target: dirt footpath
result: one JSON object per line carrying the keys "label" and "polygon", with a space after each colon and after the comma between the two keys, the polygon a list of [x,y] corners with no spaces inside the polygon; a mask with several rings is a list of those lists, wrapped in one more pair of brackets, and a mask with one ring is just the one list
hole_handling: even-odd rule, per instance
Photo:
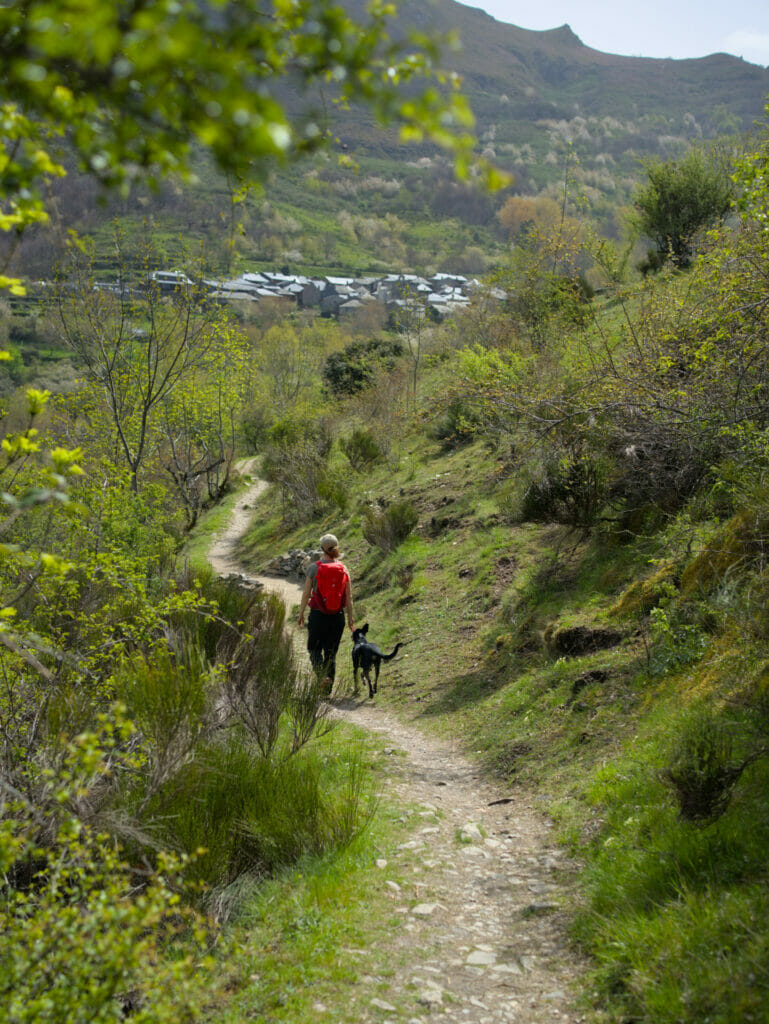
{"label": "dirt footpath", "polygon": [[[231,517],[224,531],[216,537],[208,553],[208,560],[218,575],[225,577],[236,574],[260,583],[269,591],[280,595],[286,605],[289,612],[294,605],[299,603],[302,591],[302,585],[283,578],[263,575],[252,575],[246,572],[238,562],[235,554],[237,542],[247,530],[253,516],[253,506],[268,485],[264,480],[257,480],[239,496]],[[240,463],[238,469],[244,475],[248,475],[258,459],[249,459]]]}
{"label": "dirt footpath", "polygon": [[[500,1022],[577,1022],[582,1018],[571,1009],[582,969],[566,938],[566,911],[573,866],[552,842],[548,825],[521,794],[488,784],[474,766],[448,744],[403,723],[367,700],[334,702],[333,714],[387,737],[392,762],[385,782],[397,801],[416,806],[419,820],[412,840],[400,847],[389,864],[379,863],[397,911],[403,915],[404,926],[394,934],[391,950],[372,950],[371,985],[377,984],[376,960],[396,972],[387,978],[392,998],[374,998],[362,1020],[417,1021],[429,1009],[439,1021],[484,1024]],[[388,870],[409,882],[388,881]]]}
{"label": "dirt footpath", "polygon": [[[332,699],[332,715],[386,736],[389,761],[386,784],[397,803],[416,808],[417,822],[412,839],[399,847],[391,861],[376,862],[404,927],[395,930],[388,946],[360,952],[365,970],[357,994],[361,1021],[418,1023],[427,1017],[453,1024],[541,1024],[582,1020],[572,1007],[583,968],[566,938],[566,910],[573,867],[552,840],[548,823],[519,792],[492,785],[451,744],[426,735],[365,699]],[[210,562],[221,575],[241,571],[234,558],[234,545],[247,527],[252,505],[265,485],[258,481],[239,500],[229,526],[210,551]],[[301,585],[271,577],[256,577],[271,591],[280,593],[290,608],[299,601]],[[315,1005],[320,1020],[334,1021],[333,1007]]]}

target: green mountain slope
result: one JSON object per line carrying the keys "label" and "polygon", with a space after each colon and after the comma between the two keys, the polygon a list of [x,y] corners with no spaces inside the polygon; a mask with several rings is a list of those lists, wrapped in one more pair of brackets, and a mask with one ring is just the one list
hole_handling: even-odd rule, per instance
{"label": "green mountain slope", "polygon": [[[406,0],[398,6],[397,27],[403,32],[410,26],[429,33],[458,33],[460,49],[445,62],[462,75],[482,131],[492,122],[529,121],[544,117],[611,116],[622,119],[653,114],[674,120],[689,112],[709,135],[719,129],[712,116],[720,103],[740,118],[742,128],[747,128],[760,116],[769,86],[769,71],[724,53],[690,60],[655,59],[607,54],[585,46],[566,24],[547,32],[528,30],[496,21],[486,13],[451,0]],[[350,8],[362,10],[362,3],[349,3]]]}
{"label": "green mountain slope", "polygon": [[[105,253],[112,247],[103,228],[115,216],[139,222],[146,218],[168,241],[168,260],[181,259],[174,235],[203,242],[211,262],[227,274],[237,251],[249,268],[291,266],[312,273],[333,270],[441,270],[477,274],[496,262],[507,241],[496,216],[511,193],[562,199],[564,177],[569,176],[572,199],[611,236],[621,231],[621,213],[643,173],[641,161],[646,157],[676,158],[694,141],[728,137],[735,141],[760,118],[769,87],[769,70],[721,53],[697,60],[659,60],[605,54],[585,46],[567,26],[540,33],[500,23],[483,12],[449,0],[403,0],[391,31],[395,37],[412,28],[438,36],[457,33],[459,49],[444,48],[444,65],[460,73],[476,119],[480,152],[513,175],[513,187],[492,197],[456,184],[448,159],[426,145],[403,145],[393,131],[381,130],[361,108],[338,112],[327,97],[295,96],[295,106],[315,105],[335,141],[326,155],[296,167],[276,170],[263,190],[232,209],[228,184],[202,167],[196,186],[166,186],[160,195],[137,193],[131,201],[98,206],[87,185],[73,177],[60,186],[62,224],[103,234]],[[32,240],[22,252],[28,274],[44,276],[51,257],[51,243]],[[355,158],[357,171],[339,167],[338,156]],[[363,0],[348,0],[354,14],[364,17]]]}
{"label": "green mountain slope", "polygon": [[[477,121],[478,138],[488,158],[515,175],[515,191],[534,195],[558,181],[566,147],[579,161],[583,173],[597,179],[589,182],[613,207],[627,200],[628,184],[639,177],[639,158],[648,155],[675,156],[693,141],[749,131],[760,117],[769,88],[769,71],[724,53],[691,60],[654,59],[606,54],[585,46],[567,25],[545,32],[527,30],[502,23],[481,11],[449,0],[407,0],[399,6],[395,34],[411,28],[438,35],[457,33],[459,49],[445,53],[445,65],[460,73]],[[391,138],[386,142],[372,134],[372,127],[353,113],[345,116],[338,128],[343,143],[360,154],[388,152],[399,159],[414,159]],[[349,6],[363,10],[357,0]]]}

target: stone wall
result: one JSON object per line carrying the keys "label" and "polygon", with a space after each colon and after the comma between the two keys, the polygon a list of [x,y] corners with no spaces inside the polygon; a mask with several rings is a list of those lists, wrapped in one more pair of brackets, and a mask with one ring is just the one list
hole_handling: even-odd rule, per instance
{"label": "stone wall", "polygon": [[320,549],[314,550],[295,549],[271,559],[264,568],[265,574],[274,575],[286,578],[304,581],[308,567],[314,561],[318,561],[321,557],[322,553]]}

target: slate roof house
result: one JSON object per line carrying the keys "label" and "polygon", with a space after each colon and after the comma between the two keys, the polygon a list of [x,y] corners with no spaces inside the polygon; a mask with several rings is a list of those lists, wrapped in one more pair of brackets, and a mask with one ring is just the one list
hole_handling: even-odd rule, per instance
{"label": "slate roof house", "polygon": [[[203,282],[209,288],[209,297],[218,301],[235,300],[245,302],[281,299],[302,309],[317,308],[323,317],[349,315],[369,302],[378,301],[390,312],[402,309],[411,301],[425,303],[439,320],[468,304],[471,293],[484,287],[481,283],[457,274],[438,273],[427,278],[414,274],[389,274],[378,277],[360,277],[330,276],[320,279],[268,271],[248,272],[229,280]],[[178,271],[156,271],[157,280],[170,290],[187,277]],[[488,289],[485,294],[493,301],[504,301],[506,294],[499,289]]]}

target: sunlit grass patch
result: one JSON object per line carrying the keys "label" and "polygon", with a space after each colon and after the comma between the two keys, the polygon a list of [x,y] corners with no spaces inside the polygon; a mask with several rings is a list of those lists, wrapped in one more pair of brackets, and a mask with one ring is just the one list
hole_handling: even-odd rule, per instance
{"label": "sunlit grass patch", "polygon": [[[398,949],[397,936],[406,918],[395,907],[403,899],[384,883],[388,880],[406,887],[413,854],[395,849],[424,820],[410,809],[381,801],[368,828],[343,847],[319,856],[313,854],[264,882],[243,901],[236,920],[223,937],[219,953],[222,971],[205,1019],[221,1024],[266,1019],[302,1024],[316,1021],[324,1006],[333,1019],[354,1024],[368,1011],[373,996],[397,1003],[400,997],[389,990],[388,980],[405,954]],[[380,762],[382,737],[366,737],[363,741],[376,788],[391,759]],[[342,754],[351,738],[351,730],[343,726],[328,739],[329,748]]]}

